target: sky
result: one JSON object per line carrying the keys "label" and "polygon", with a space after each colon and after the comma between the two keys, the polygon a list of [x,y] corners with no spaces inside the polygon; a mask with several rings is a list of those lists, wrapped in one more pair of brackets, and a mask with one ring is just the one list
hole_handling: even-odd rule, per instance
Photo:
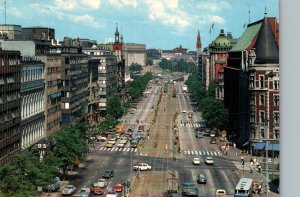
{"label": "sky", "polygon": [[[146,44],[147,49],[153,48],[162,49],[171,49],[181,46],[190,50],[195,50],[197,34],[199,29],[201,37],[202,48],[207,47],[209,43],[218,36],[220,29],[224,29],[225,33],[231,32],[234,38],[240,37],[244,30],[244,24],[249,24],[249,6],[250,8],[250,23],[262,19],[266,7],[269,17],[277,17],[279,21],[279,0],[5,0],[1,0],[0,13],[0,24],[5,24],[5,1],[6,1],[6,24],[15,24],[24,27],[39,26],[55,28],[55,38],[62,40],[65,36],[75,38],[85,38],[98,41],[96,43],[104,43],[114,39],[114,35],[117,22],[119,30],[122,34],[126,43],[133,43]],[[212,23],[214,28],[209,33]]]}

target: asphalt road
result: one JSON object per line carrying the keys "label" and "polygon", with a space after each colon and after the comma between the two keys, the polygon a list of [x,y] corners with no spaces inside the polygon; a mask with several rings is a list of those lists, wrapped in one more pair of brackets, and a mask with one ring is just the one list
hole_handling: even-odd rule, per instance
{"label": "asphalt road", "polygon": [[[78,175],[72,177],[70,182],[78,188],[89,186],[94,182],[100,178],[105,170],[115,170],[115,176],[109,180],[109,188],[113,187],[114,182],[118,181],[122,182],[131,181],[133,188],[137,188],[133,196],[142,196],[141,191],[146,192],[148,196],[158,196],[158,192],[151,195],[151,182],[155,182],[157,186],[155,190],[159,191],[161,196],[163,191],[167,190],[169,186],[164,183],[168,181],[168,174],[176,172],[177,185],[181,185],[184,182],[195,182],[199,173],[205,174],[207,178],[207,184],[196,184],[200,191],[200,196],[214,196],[216,189],[225,189],[228,194],[234,194],[234,189],[240,178],[240,174],[233,162],[222,155],[218,149],[218,145],[209,143],[210,137],[195,138],[195,128],[202,118],[200,113],[193,112],[192,118],[188,118],[188,113],[182,113],[183,109],[188,112],[193,110],[188,95],[182,92],[182,83],[178,82],[175,86],[178,95],[174,98],[170,95],[173,87],[170,83],[167,94],[163,92],[161,84],[151,84],[145,92],[147,96],[142,98],[137,104],[137,108],[134,114],[128,112],[123,118],[126,129],[131,128],[136,132],[139,125],[144,124],[146,129],[150,128],[150,139],[145,141],[143,146],[136,149],[130,148],[129,141],[124,148],[118,148],[116,146],[108,150],[105,146],[107,142],[97,142],[90,152],[87,168],[80,171]],[[144,162],[152,166],[152,171],[137,172],[132,170],[132,166],[140,162]],[[174,145],[174,139],[173,128],[175,124],[179,130],[179,139],[182,151],[179,153]],[[205,165],[204,161],[207,156],[214,158],[214,165]],[[195,157],[199,157],[201,161],[200,165],[193,165],[191,160]],[[155,173],[157,178],[152,180],[146,179]],[[143,178],[148,181],[135,181],[137,177]],[[183,122],[187,122],[184,126]]]}

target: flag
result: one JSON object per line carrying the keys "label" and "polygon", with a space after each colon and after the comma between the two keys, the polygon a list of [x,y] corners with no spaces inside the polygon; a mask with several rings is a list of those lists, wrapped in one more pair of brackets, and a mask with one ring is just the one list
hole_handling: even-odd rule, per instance
{"label": "flag", "polygon": [[214,23],[213,21],[212,28],[213,30],[214,28]]}
{"label": "flag", "polygon": [[211,28],[210,26],[209,34],[211,34]]}
{"label": "flag", "polygon": [[244,29],[246,26],[246,22],[243,26]]}

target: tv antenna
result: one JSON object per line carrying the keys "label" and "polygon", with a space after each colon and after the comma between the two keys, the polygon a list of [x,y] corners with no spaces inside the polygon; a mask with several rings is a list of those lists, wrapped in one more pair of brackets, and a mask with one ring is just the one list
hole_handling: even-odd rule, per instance
{"label": "tv antenna", "polygon": [[4,11],[5,15],[5,26],[6,24],[6,2],[7,4],[6,0],[4,0],[4,4],[5,12]]}

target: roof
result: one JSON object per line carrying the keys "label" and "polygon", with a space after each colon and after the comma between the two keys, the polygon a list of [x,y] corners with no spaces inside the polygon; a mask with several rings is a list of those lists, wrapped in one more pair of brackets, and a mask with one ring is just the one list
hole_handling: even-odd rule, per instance
{"label": "roof", "polygon": [[255,63],[279,63],[279,49],[273,33],[270,25],[267,19],[267,17],[265,17],[262,22],[262,24],[259,32],[257,38],[255,45],[255,50],[256,56]]}
{"label": "roof", "polygon": [[261,25],[261,22],[257,23],[255,23],[248,25],[247,29],[244,32],[240,38],[234,46],[230,51],[242,51],[246,49],[251,43],[252,41],[255,37],[260,29]]}
{"label": "roof", "polygon": [[248,190],[252,187],[253,179],[249,178],[241,178],[238,183],[235,189],[238,190],[242,190],[240,189],[244,190]]}

